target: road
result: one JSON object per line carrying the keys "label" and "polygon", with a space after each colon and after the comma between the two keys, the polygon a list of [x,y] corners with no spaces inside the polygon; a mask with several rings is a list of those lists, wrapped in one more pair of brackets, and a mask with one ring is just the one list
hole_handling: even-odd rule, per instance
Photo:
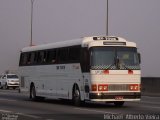
{"label": "road", "polygon": [[0,90],[0,120],[83,120],[94,120],[115,119],[126,119],[128,120],[133,119],[137,120],[138,119],[155,119],[160,120],[160,97],[156,97],[142,96],[142,100],[139,102],[126,102],[123,107],[115,107],[113,104],[109,103],[106,104],[102,103],[94,104],[96,103],[88,103],[81,107],[76,107],[72,105],[69,101],[67,102],[59,100],[49,100],[34,102],[36,101],[29,101],[28,96],[18,93],[18,90]]}

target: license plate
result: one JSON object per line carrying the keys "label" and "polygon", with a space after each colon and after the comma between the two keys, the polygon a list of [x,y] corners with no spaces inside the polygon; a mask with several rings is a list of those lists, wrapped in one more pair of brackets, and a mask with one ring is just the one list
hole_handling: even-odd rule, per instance
{"label": "license plate", "polygon": [[123,100],[123,96],[115,96],[115,100]]}

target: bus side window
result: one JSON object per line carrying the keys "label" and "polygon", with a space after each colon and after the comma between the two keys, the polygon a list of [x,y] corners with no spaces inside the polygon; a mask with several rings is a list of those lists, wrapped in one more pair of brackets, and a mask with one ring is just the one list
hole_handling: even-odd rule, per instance
{"label": "bus side window", "polygon": [[38,52],[38,56],[37,63],[40,64],[44,64],[46,61],[46,51],[40,51]]}
{"label": "bus side window", "polygon": [[46,63],[48,64],[52,64],[56,63],[56,50],[52,49],[54,50],[48,50],[46,54]]}
{"label": "bus side window", "polygon": [[67,63],[68,63],[68,48],[62,48],[58,49],[58,57],[57,55],[58,59],[58,63],[62,64]]}
{"label": "bus side window", "polygon": [[42,63],[44,63],[45,65],[46,61],[46,51],[43,51],[42,56]]}
{"label": "bus side window", "polygon": [[70,47],[69,50],[69,62],[73,63],[80,62],[80,55],[81,47],[79,46],[73,46],[75,47]]}
{"label": "bus side window", "polygon": [[31,53],[28,53],[27,58],[27,65],[30,65],[31,63]]}
{"label": "bus side window", "polygon": [[27,65],[28,55],[28,53],[23,53],[24,55],[22,60],[22,64],[23,66]]}
{"label": "bus side window", "polygon": [[24,53],[21,53],[20,55],[20,59],[19,66],[23,66],[24,64]]}
{"label": "bus side window", "polygon": [[34,60],[35,58],[35,52],[32,52],[31,55],[30,61],[32,65],[36,62]]}
{"label": "bus side window", "polygon": [[19,66],[24,66],[28,65],[28,61],[30,60],[29,56],[30,58],[29,53],[21,53],[20,58]]}
{"label": "bus side window", "polygon": [[38,64],[38,52],[36,52],[35,55],[34,60],[34,64]]}

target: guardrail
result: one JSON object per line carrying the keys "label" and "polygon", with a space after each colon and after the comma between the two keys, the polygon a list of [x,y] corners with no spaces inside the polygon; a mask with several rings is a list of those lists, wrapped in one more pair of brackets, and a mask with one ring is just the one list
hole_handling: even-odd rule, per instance
{"label": "guardrail", "polygon": [[153,96],[160,96],[160,78],[158,77],[142,77],[141,81],[142,79],[141,83],[142,87],[141,91],[142,89],[142,95]]}

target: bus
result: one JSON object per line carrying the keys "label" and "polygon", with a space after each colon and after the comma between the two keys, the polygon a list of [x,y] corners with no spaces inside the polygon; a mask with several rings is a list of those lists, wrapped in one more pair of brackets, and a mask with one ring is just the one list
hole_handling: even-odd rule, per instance
{"label": "bus", "polygon": [[72,100],[75,105],[79,105],[83,102],[89,101],[94,102],[105,102],[103,103],[111,102],[118,106],[123,106],[125,101],[140,101],[141,95],[141,84],[140,55],[137,51],[136,43],[127,41],[124,38],[111,36],[94,36],[92,37],[86,37],[78,39],[59,42],[41,45],[35,46],[26,47],[22,49],[20,55],[19,68],[20,88],[20,92],[27,93],[30,99],[35,100],[39,97],[55,99],[65,99]]}

